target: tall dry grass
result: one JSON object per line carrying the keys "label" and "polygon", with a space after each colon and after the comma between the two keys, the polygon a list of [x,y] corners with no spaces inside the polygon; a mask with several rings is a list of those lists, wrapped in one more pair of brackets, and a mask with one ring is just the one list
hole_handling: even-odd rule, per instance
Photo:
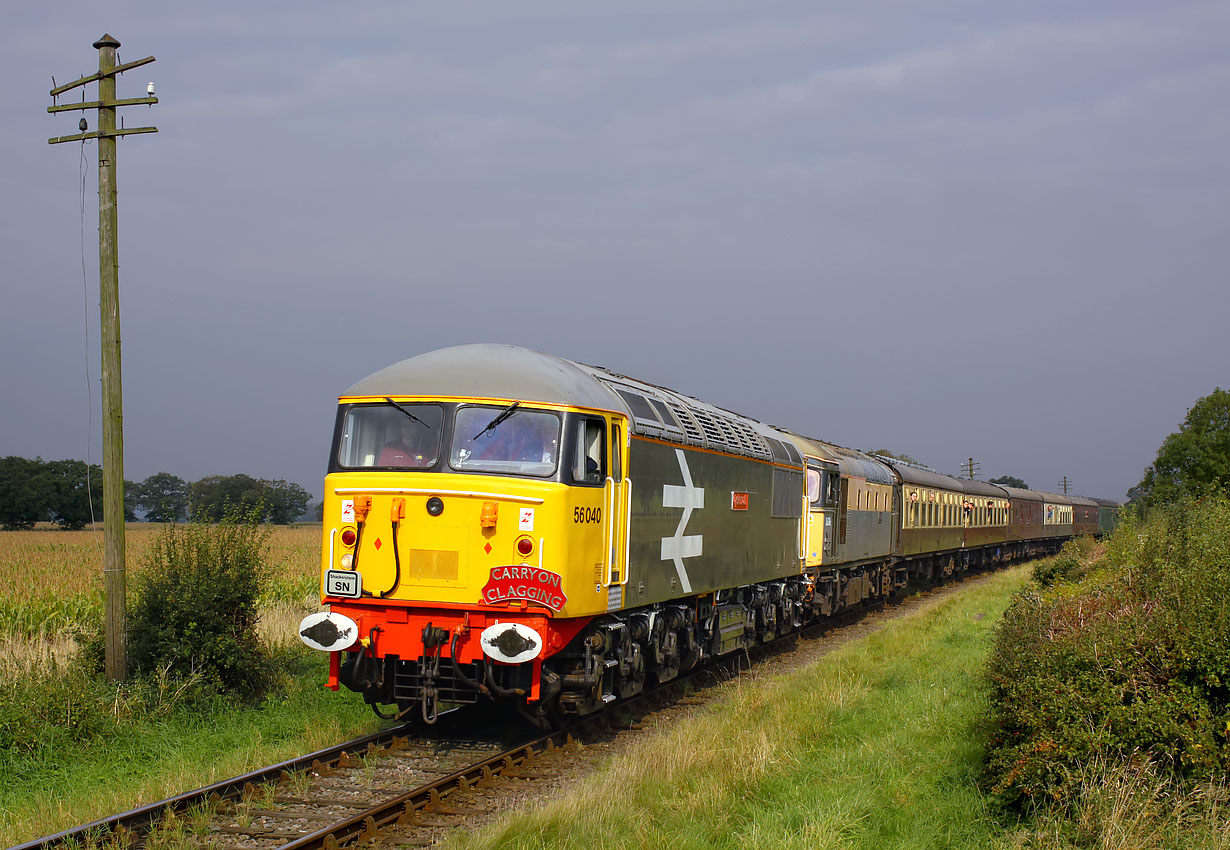
{"label": "tall dry grass", "polygon": [[[28,531],[0,531],[0,626],[0,658],[30,663],[50,652],[59,656],[72,653],[71,633],[101,615],[103,594],[102,574],[103,540],[101,525],[78,531],[39,529]],[[320,526],[272,527],[264,556],[269,583],[264,606],[279,620],[315,605],[314,595],[319,581]],[[133,574],[140,572],[161,531],[162,524],[131,523],[126,526],[126,568]]]}
{"label": "tall dry grass", "polygon": [[1076,781],[1077,811],[1059,806],[1044,809],[1022,828],[1006,836],[1003,847],[1024,850],[1065,850],[1075,847],[1103,850],[1137,850],[1141,848],[1173,848],[1177,850],[1230,850],[1230,791],[1223,778],[1210,778],[1207,782],[1181,786],[1160,771],[1152,758],[1139,752],[1126,762],[1117,762],[1100,755],[1082,767]]}

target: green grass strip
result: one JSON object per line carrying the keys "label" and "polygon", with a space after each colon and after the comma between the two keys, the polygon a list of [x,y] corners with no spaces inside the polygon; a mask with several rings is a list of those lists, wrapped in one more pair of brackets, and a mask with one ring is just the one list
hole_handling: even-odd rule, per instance
{"label": "green grass strip", "polygon": [[[246,707],[220,701],[212,705],[181,705],[148,719],[131,719],[79,741],[60,733],[57,744],[29,752],[0,749],[0,846],[8,846],[62,830],[304,754],[376,730],[380,724],[358,694],[323,689],[325,656],[303,649],[297,652],[278,688],[259,705]],[[3,710],[19,710],[17,705],[2,705]]]}
{"label": "green grass strip", "polygon": [[645,736],[567,795],[472,835],[455,837],[453,847],[582,848],[799,848],[986,848],[1001,838],[1002,826],[975,785],[984,751],[974,728],[987,709],[979,679],[994,627],[1012,595],[1029,577],[1029,567],[1018,567],[929,600],[865,638],[840,647],[806,670],[774,677],[750,676],[729,684],[726,698],[697,711],[691,719]]}

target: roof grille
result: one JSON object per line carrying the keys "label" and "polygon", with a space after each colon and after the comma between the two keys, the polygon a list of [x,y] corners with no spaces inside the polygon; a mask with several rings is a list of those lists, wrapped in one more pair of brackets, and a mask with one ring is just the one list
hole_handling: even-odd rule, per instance
{"label": "roof grille", "polygon": [[668,400],[667,405],[682,427],[688,443],[703,444],[702,434],[699,426],[688,409]]}

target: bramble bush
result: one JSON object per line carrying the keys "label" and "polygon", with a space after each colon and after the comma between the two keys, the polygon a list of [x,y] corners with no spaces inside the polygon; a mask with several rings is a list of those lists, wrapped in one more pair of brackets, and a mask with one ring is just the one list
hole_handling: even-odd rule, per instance
{"label": "bramble bush", "polygon": [[1033,579],[1038,585],[1051,586],[1059,582],[1070,582],[1086,577],[1093,562],[1092,555],[1095,544],[1094,538],[1080,537],[1067,541],[1060,552],[1056,556],[1039,560],[1035,565],[1032,572]]}
{"label": "bramble bush", "polygon": [[138,676],[169,675],[185,678],[199,677],[223,690],[247,697],[258,697],[267,686],[270,673],[269,655],[257,635],[258,602],[266,578],[261,559],[270,532],[255,512],[230,514],[217,524],[198,522],[165,527],[147,558],[143,569],[135,578],[135,600],[128,613],[128,659],[130,672]]}
{"label": "bramble bush", "polygon": [[1124,764],[1141,757],[1150,760],[1163,780],[1181,785],[1207,780],[1230,769],[1230,500],[1223,497],[1181,502],[1144,520],[1130,516],[1109,540],[1105,562],[1091,570],[1089,560],[1074,565],[1075,550],[1059,555],[1062,565],[1039,572],[1054,579],[1072,574],[1077,580],[1029,590],[1016,597],[999,626],[987,673],[991,700],[987,776],[992,793],[1008,805],[1026,810],[1075,805],[1090,763]]}

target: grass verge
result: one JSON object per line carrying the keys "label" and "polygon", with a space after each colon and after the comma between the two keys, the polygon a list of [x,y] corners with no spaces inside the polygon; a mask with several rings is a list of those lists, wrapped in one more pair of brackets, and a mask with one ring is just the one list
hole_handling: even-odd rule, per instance
{"label": "grass verge", "polygon": [[451,848],[674,848],[878,848],[985,848],[1001,840],[1003,826],[976,785],[984,753],[974,729],[987,708],[979,677],[997,621],[1011,597],[1029,578],[1029,567],[1017,567],[924,602],[870,636],[840,648],[805,670],[776,677],[748,676],[729,685],[726,698],[698,710],[690,720],[641,738],[569,794],[472,834],[453,838]]}
{"label": "grass verge", "polygon": [[[174,695],[115,693],[111,706],[99,705],[93,692],[82,695],[97,715],[88,719],[88,733],[76,729],[49,746],[0,748],[0,847],[13,845],[309,752],[377,729],[379,723],[357,694],[324,690],[326,656],[300,647],[284,651],[278,663],[283,672],[269,695],[258,705],[244,706],[234,701],[176,702]],[[71,695],[45,711],[73,712]],[[147,710],[138,713],[131,710],[135,698]],[[72,673],[61,673],[71,689]],[[0,701],[13,707],[8,693]]]}

